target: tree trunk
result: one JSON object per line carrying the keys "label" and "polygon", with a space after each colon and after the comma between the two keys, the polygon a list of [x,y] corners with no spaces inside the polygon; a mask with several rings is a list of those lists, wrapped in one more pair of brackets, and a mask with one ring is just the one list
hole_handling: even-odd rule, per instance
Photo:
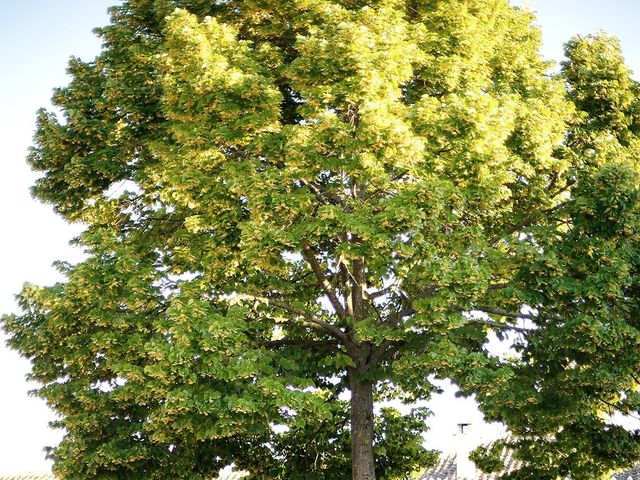
{"label": "tree trunk", "polygon": [[352,480],[375,480],[373,441],[374,432],[373,425],[374,418],[373,411],[373,385],[371,380],[361,380],[359,369],[349,369],[349,376],[351,395],[350,405],[351,409],[351,433],[352,455]]}

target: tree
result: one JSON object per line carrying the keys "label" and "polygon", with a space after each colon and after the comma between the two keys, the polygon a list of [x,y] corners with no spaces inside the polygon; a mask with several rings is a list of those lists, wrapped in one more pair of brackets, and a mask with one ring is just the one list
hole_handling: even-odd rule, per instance
{"label": "tree", "polygon": [[[30,164],[42,174],[32,192],[66,219],[87,225],[75,243],[86,251],[86,260],[76,265],[58,264],[67,281],[50,287],[26,285],[19,298],[23,314],[3,317],[10,344],[33,361],[32,378],[43,384],[38,393],[60,414],[66,437],[51,453],[59,476],[76,479],[198,479],[210,477],[231,462],[260,479],[325,478],[363,480],[402,478],[434,461],[435,453],[422,448],[423,409],[406,415],[376,402],[427,399],[437,388],[434,378],[451,378],[465,395],[475,394],[487,419],[505,421],[516,439],[509,443],[524,464],[513,479],[599,478],[640,458],[640,435],[610,422],[608,414],[638,415],[639,325],[638,87],[623,63],[616,40],[602,36],[571,40],[562,75],[552,76],[539,54],[540,37],[530,13],[509,6],[506,0],[367,0],[229,0],[225,1],[129,0],[111,10],[112,24],[97,30],[105,45],[95,61],[70,61],[71,84],[54,92],[54,103],[64,115],[41,111]],[[491,337],[496,335],[514,350],[511,356],[492,354]]]}

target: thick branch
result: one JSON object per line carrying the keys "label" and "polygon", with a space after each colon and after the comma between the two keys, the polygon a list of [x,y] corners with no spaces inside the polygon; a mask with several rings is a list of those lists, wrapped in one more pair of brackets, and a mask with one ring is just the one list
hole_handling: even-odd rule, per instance
{"label": "thick branch", "polygon": [[286,338],[282,339],[262,342],[258,345],[269,348],[277,348],[289,346],[308,348],[312,348],[316,347],[325,349],[337,353],[341,351],[338,346],[334,341],[326,340],[317,340],[298,338]]}
{"label": "thick branch", "polygon": [[381,362],[391,357],[404,346],[407,342],[400,340],[393,340],[385,339],[379,346],[375,347],[373,352],[370,357],[368,364],[369,368],[374,368]]}
{"label": "thick branch", "polygon": [[628,416],[635,419],[636,420],[640,420],[640,418],[635,412],[631,412],[625,409],[620,406],[610,402],[606,400],[599,396],[598,395],[598,400],[610,407],[614,410],[616,410],[624,415]]}
{"label": "thick branch", "polygon": [[[368,363],[368,368],[373,368],[383,361],[390,358],[402,348],[406,343],[406,341],[400,340],[392,340],[386,339],[379,346],[375,347]],[[509,330],[521,333],[529,333],[535,329],[530,328],[520,327],[505,323],[498,322],[490,319],[474,318],[466,318],[466,324],[478,324],[502,330]],[[531,315],[518,314],[512,313],[497,309],[493,309],[477,307],[473,309],[487,313],[499,314],[511,318],[531,318]],[[405,310],[405,314],[414,314],[415,310],[412,308]],[[458,308],[461,312],[466,309]]]}
{"label": "thick branch", "polygon": [[302,252],[303,256],[310,266],[324,292],[339,318],[343,321],[346,317],[345,311],[328,279],[327,279],[314,254],[308,245],[305,245]]}
{"label": "thick branch", "polygon": [[491,314],[517,319],[533,319],[534,317],[528,314],[518,313],[511,312],[496,308],[485,306],[474,306],[471,310],[479,311],[484,313]]}
{"label": "thick branch", "polygon": [[351,212],[352,208],[348,205],[346,203],[343,198],[327,190],[320,187],[314,182],[302,179],[301,182],[304,185],[321,201],[326,202],[333,205],[339,206],[343,208],[345,212]]}
{"label": "thick branch", "polygon": [[376,299],[386,295],[392,291],[396,288],[396,284],[393,284],[374,292],[369,293],[365,291],[365,295],[368,300],[372,301]]}
{"label": "thick branch", "polygon": [[329,335],[345,344],[348,342],[348,336],[338,328],[317,317],[305,310],[291,305],[279,299],[242,294],[238,294],[235,298],[239,301],[246,300],[255,301],[280,308],[286,311],[303,317],[305,320],[304,324],[309,327],[328,335]]}
{"label": "thick branch", "polygon": [[488,326],[495,328],[506,330],[510,330],[515,331],[521,333],[527,333],[533,331],[533,329],[522,327],[518,327],[513,325],[502,323],[487,319],[472,318],[468,319],[468,323],[473,324],[478,324]]}
{"label": "thick branch", "polygon": [[364,262],[359,259],[353,261],[352,290],[351,296],[353,304],[353,311],[354,317],[358,320],[364,318],[365,314],[363,302],[365,291],[366,293],[366,283],[364,271]]}
{"label": "thick branch", "polygon": [[502,239],[518,231],[523,228],[533,225],[536,221],[549,215],[555,212],[567,204],[565,202],[561,202],[553,207],[543,210],[536,215],[533,215],[526,217],[519,222],[508,227],[500,234],[495,236],[489,240],[489,245],[494,245]]}
{"label": "thick branch", "polygon": [[509,318],[534,320],[542,318],[546,318],[561,322],[564,320],[560,317],[552,315],[535,315],[519,313],[511,312],[496,308],[485,306],[475,306],[470,310],[480,311],[489,314],[504,316]]}

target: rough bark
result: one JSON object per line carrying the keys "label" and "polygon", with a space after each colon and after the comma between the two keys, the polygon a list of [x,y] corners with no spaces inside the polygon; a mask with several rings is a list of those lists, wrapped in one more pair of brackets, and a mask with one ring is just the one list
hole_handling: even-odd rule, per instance
{"label": "rough bark", "polygon": [[352,454],[352,480],[376,480],[373,448],[374,425],[373,404],[373,381],[361,378],[361,369],[354,368],[349,371],[351,395],[351,432]]}

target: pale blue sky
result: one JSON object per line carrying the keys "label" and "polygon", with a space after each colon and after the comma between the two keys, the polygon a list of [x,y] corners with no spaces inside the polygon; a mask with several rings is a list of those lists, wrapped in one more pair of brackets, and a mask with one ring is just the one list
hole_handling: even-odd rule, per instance
{"label": "pale blue sky", "polygon": [[563,54],[563,43],[576,34],[588,34],[603,30],[619,37],[627,63],[634,71],[636,79],[640,77],[640,1],[636,0],[512,0],[511,4],[528,5],[537,13],[537,23],[542,26],[544,45],[543,53],[549,58],[559,60]]}
{"label": "pale blue sky", "polygon": [[[38,204],[29,197],[28,189],[34,177],[23,161],[32,136],[36,108],[48,105],[52,87],[66,83],[65,67],[70,54],[89,59],[99,50],[99,42],[91,33],[92,28],[105,24],[108,20],[106,10],[113,0],[0,0],[0,187],[0,213],[3,225],[0,241],[0,312],[15,311],[13,296],[25,280],[47,285],[57,278],[49,266],[54,259],[75,260],[79,255],[67,247],[67,241],[77,232],[52,214],[49,207]],[[0,383],[2,390],[0,397],[0,473],[41,470],[50,468],[43,458],[42,446],[56,441],[60,434],[46,430],[46,421],[52,417],[41,401],[27,396],[28,385],[23,379],[29,365],[0,344]],[[640,0],[529,0],[516,3],[528,3],[539,15],[538,23],[542,26],[545,44],[545,56],[558,60],[562,52],[562,43],[575,33],[585,34],[603,29],[620,37],[628,63],[640,78],[640,52],[637,29],[640,24]],[[440,416],[434,423],[441,441],[450,435],[459,418],[451,415],[451,398],[445,397],[433,405]],[[462,405],[457,411],[471,411]],[[470,412],[465,420],[475,417]]]}
{"label": "pale blue sky", "polygon": [[[55,280],[56,276],[50,266],[54,259],[77,258],[77,252],[71,251],[67,244],[76,231],[51,213],[51,209],[32,200],[28,190],[34,178],[24,160],[34,129],[35,112],[39,107],[48,105],[52,87],[66,83],[66,65],[70,54],[91,59],[99,49],[100,43],[91,33],[92,27],[108,23],[107,9],[112,0],[0,0],[0,215],[3,227],[0,236],[0,312],[5,313],[15,310],[13,296],[26,280],[46,284]],[[23,380],[29,365],[15,353],[6,349],[0,336],[0,473],[48,470],[49,465],[44,459],[43,446],[56,442],[61,434],[48,430],[47,423],[53,416],[41,400],[26,395],[32,387]]]}

